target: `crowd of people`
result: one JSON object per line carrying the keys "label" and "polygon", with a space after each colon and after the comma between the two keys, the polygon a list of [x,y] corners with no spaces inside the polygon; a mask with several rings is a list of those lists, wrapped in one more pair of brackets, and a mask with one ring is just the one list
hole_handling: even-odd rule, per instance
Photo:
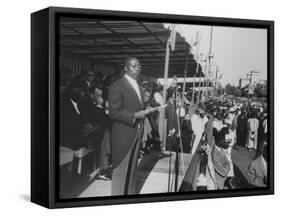
{"label": "crowd of people", "polygon": [[[206,157],[206,168],[198,177],[198,185],[205,181],[207,189],[222,189],[232,187],[231,181],[235,176],[231,154],[233,149],[244,148],[257,153],[250,165],[247,173],[250,185],[257,186],[265,186],[267,177],[267,147],[267,112],[266,107],[258,107],[252,106],[248,103],[240,103],[233,100],[228,100],[213,97],[200,103],[192,104],[179,91],[177,85],[170,87],[167,91],[166,98],[163,98],[163,85],[146,81],[137,84],[136,79],[142,69],[139,62],[135,57],[126,59],[123,73],[106,77],[101,73],[89,70],[83,75],[74,76],[71,72],[65,71],[61,77],[60,116],[60,146],[76,151],[82,148],[95,148],[97,153],[95,161],[99,170],[98,177],[104,180],[119,179],[113,183],[112,195],[129,194],[134,193],[134,189],[130,192],[130,182],[126,175],[134,175],[134,172],[125,171],[124,178],[122,177],[123,167],[136,163],[152,150],[159,151],[175,151],[179,150],[185,153],[198,154],[203,152]],[[145,111],[163,105],[164,101],[167,105],[163,111],[166,121],[166,146],[163,146],[163,138],[161,138],[161,109],[151,112]],[[126,185],[120,186],[120,179]],[[138,139],[139,145],[133,145]],[[123,191],[125,186],[125,192],[120,192],[120,187]],[[137,159],[132,162],[131,157]]]}
{"label": "crowd of people", "polygon": [[[237,177],[234,170],[234,166],[232,158],[232,150],[243,150],[249,152],[253,152],[255,155],[245,174],[248,181],[248,186],[263,187],[267,185],[267,138],[267,114],[266,107],[256,107],[247,103],[243,104],[228,100],[218,100],[218,97],[207,101],[196,111],[195,115],[199,115],[202,119],[203,125],[199,124],[199,128],[201,128],[197,134],[201,137],[201,141],[203,144],[199,149],[204,152],[207,158],[206,163],[206,168],[204,173],[207,189],[231,189],[239,187],[235,182],[237,182]],[[202,176],[199,176],[198,181],[202,181]],[[191,125],[193,118],[199,118],[197,117],[191,116]],[[242,152],[237,151],[239,155]]]}

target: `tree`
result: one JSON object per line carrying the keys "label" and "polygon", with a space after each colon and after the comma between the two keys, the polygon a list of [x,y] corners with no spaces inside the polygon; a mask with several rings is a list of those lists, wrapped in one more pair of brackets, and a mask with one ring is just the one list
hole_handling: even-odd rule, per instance
{"label": "tree", "polygon": [[267,97],[267,83],[261,84],[263,83],[257,83],[254,90],[254,95],[258,97]]}
{"label": "tree", "polygon": [[225,91],[227,95],[232,95],[240,97],[241,95],[241,91],[238,87],[232,86],[232,85],[228,83],[225,87]]}

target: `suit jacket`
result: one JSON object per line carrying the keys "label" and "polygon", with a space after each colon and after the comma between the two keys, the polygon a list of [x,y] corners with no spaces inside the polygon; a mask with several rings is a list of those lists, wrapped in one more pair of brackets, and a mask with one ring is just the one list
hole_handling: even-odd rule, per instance
{"label": "suit jacket", "polygon": [[244,115],[240,114],[237,119],[237,131],[246,133],[247,129],[247,124],[248,120],[246,116],[247,115]]}
{"label": "suit jacket", "polygon": [[81,116],[82,124],[86,124],[89,123],[93,126],[97,126],[103,131],[110,128],[111,122],[108,116],[105,112],[103,108],[98,107],[90,100],[88,100],[84,105],[82,110],[81,111]]}
{"label": "suit jacket", "polygon": [[165,112],[167,119],[167,128],[168,134],[170,130],[175,129],[175,134],[176,134],[178,130],[177,119],[177,114],[175,108],[174,110],[174,105],[169,102],[168,101],[167,106],[165,110]]}
{"label": "suit jacket", "polygon": [[90,91],[90,90],[94,88],[94,86],[93,81],[90,85],[90,87],[85,80],[81,80],[79,84],[80,88],[87,94],[85,95],[89,95]]}
{"label": "suit jacket", "polygon": [[122,78],[116,81],[110,86],[109,91],[108,99],[109,103],[109,116],[113,122],[112,129],[112,158],[113,168],[117,167],[125,156],[129,151],[134,139],[136,135],[138,125],[138,121],[134,121],[134,113],[143,110],[144,105],[143,100],[143,93],[140,87],[141,102],[135,90],[126,78],[122,76]]}
{"label": "suit jacket", "polygon": [[98,128],[96,131],[88,135],[84,140],[85,144],[90,142],[96,146],[100,146],[101,143],[105,132],[105,130],[110,128],[110,120],[108,116],[104,111],[104,109],[102,108],[97,107],[91,100],[88,100],[82,107],[84,108],[82,109],[81,110],[81,118],[83,126],[88,123],[92,125],[93,126],[97,126]]}
{"label": "suit jacket", "polygon": [[60,106],[60,146],[63,146],[71,149],[75,151],[82,147],[81,122],[80,116],[77,112],[74,107],[74,106],[71,101],[70,98],[65,95],[62,98]]}

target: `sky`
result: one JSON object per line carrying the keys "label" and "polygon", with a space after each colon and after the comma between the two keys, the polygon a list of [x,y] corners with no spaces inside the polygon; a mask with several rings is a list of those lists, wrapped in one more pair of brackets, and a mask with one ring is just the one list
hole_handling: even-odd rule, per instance
{"label": "sky", "polygon": [[[220,80],[223,86],[229,83],[238,86],[240,78],[246,78],[246,74],[253,70],[259,72],[259,74],[253,77],[253,82],[267,79],[267,30],[265,29],[229,27],[213,26],[212,48],[212,52],[214,55],[214,63],[219,69],[218,77],[223,74]],[[199,32],[200,38],[199,53],[203,53],[204,56],[209,52],[210,44],[210,36],[211,28],[210,26],[188,25],[182,25],[176,25],[177,31],[190,43],[195,41],[197,31]],[[247,84],[245,80],[242,85]]]}

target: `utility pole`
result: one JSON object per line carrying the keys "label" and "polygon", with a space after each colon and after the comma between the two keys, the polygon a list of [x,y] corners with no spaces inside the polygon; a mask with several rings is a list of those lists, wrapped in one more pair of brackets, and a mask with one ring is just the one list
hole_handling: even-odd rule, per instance
{"label": "utility pole", "polygon": [[250,75],[250,85],[252,83],[252,79],[253,75],[258,75],[260,73],[258,71],[254,71],[252,70],[249,75]]}
{"label": "utility pole", "polygon": [[217,65],[216,69],[215,80],[215,86],[214,90],[215,88],[215,94],[217,91],[217,84],[218,74],[219,70]]}
{"label": "utility pole", "polygon": [[209,89],[208,86],[209,88],[209,81],[208,83],[209,76],[211,73],[211,60],[213,57],[212,53],[212,49],[213,33],[213,26],[211,26],[210,33],[210,39],[209,46],[208,61],[208,66],[209,66],[208,70],[207,85],[207,98],[209,94],[209,90],[208,92]]}
{"label": "utility pole", "polygon": [[[204,70],[203,70],[205,75],[207,74],[208,66],[207,61],[208,63],[207,57],[206,60],[203,56],[203,53],[201,53],[200,56],[201,66],[203,67],[204,64]],[[206,89],[206,85],[207,81],[206,77],[207,76],[203,77],[203,87],[205,86],[205,88],[203,88],[203,95],[203,97],[206,92],[205,89]]]}
{"label": "utility pole", "polygon": [[183,98],[182,102],[183,100],[182,105],[183,108],[184,106],[184,100],[185,102],[184,97],[186,96],[184,96],[186,88],[186,79],[188,67],[189,58],[189,54],[187,51],[186,58],[184,73],[184,80],[183,85],[182,100]]}
{"label": "utility pole", "polygon": [[252,70],[251,72],[250,70],[250,74],[247,74],[247,79],[249,79],[248,94],[248,103],[249,105],[250,94],[250,90],[251,88],[253,75],[257,75],[260,73],[257,71]]}
{"label": "utility pole", "polygon": [[193,78],[193,84],[192,99],[192,103],[194,103],[195,95],[195,80],[196,76],[198,73],[199,69],[199,65],[198,61],[199,57],[198,55],[199,53],[200,37],[198,30],[196,33],[196,40],[194,44],[193,43],[193,47],[195,47],[195,51],[196,67],[196,71]]}

